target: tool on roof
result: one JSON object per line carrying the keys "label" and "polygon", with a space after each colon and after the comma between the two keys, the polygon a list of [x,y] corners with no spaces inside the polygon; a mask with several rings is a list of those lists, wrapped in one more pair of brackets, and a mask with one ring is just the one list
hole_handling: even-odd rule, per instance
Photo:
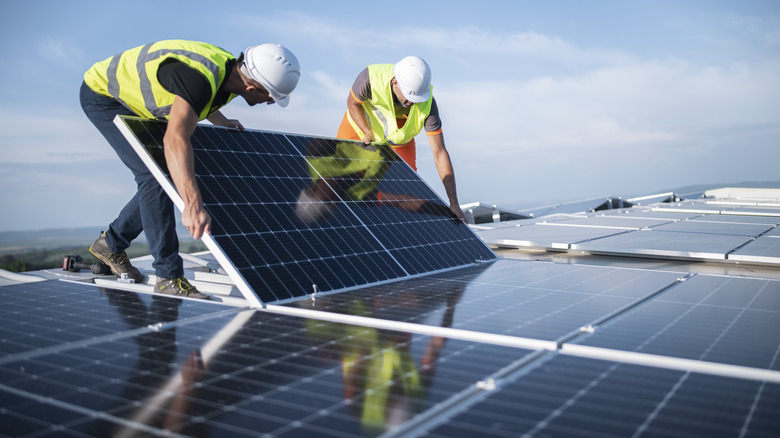
{"label": "tool on roof", "polygon": [[108,265],[101,263],[92,263],[92,264],[84,262],[80,255],[65,255],[63,262],[63,271],[78,272],[83,269],[91,270],[92,273],[98,275],[105,275],[112,274],[110,267]]}

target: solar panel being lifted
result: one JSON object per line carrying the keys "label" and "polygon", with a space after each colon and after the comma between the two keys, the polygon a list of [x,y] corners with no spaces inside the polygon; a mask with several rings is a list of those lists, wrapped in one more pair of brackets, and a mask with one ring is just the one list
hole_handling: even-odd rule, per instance
{"label": "solar panel being lifted", "polygon": [[[205,208],[213,218],[211,234],[203,239],[250,303],[257,306],[267,302],[285,300],[320,291],[331,291],[461,267],[496,259],[495,255],[465,224],[458,222],[429,186],[387,146],[366,146],[358,142],[252,130],[240,132],[211,126],[198,126],[191,138],[195,161],[195,172]],[[162,148],[166,123],[129,117],[119,117],[114,121],[180,209],[183,204],[168,176]]]}

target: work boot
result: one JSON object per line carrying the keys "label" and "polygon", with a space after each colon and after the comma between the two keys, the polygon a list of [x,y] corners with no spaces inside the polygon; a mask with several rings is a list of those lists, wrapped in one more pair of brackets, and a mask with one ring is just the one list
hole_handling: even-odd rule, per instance
{"label": "work boot", "polygon": [[190,284],[184,276],[178,278],[172,279],[158,278],[155,288],[156,293],[178,296],[183,296],[187,297],[207,300],[211,300],[211,297],[198,291],[195,287]]}
{"label": "work boot", "polygon": [[111,270],[118,278],[122,278],[122,274],[126,274],[126,277],[135,281],[135,283],[142,283],[144,276],[140,271],[131,264],[125,252],[119,253],[114,253],[107,244],[105,238],[105,232],[101,232],[100,236],[89,248],[89,252],[103,263],[109,266]]}

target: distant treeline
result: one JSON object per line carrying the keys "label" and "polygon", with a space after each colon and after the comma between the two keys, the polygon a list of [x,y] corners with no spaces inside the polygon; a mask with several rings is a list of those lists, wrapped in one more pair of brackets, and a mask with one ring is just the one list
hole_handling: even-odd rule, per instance
{"label": "distant treeline", "polygon": [[[94,263],[98,261],[89,253],[87,246],[78,246],[78,247],[37,250],[21,253],[0,255],[0,269],[12,272],[23,272],[57,268],[62,268],[63,260],[66,255],[80,255],[85,263]],[[180,242],[180,252],[185,253],[190,253],[202,251],[207,249],[201,241]],[[149,254],[147,244],[133,244],[126,252],[129,258],[134,258],[144,256]]]}

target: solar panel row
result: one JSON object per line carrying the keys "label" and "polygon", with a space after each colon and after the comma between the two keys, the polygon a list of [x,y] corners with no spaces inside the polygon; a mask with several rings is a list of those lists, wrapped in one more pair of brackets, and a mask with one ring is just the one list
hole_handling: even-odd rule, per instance
{"label": "solar panel row", "polygon": [[[569,345],[615,352],[651,354],[670,359],[695,359],[702,364],[736,365],[780,374],[780,281],[698,274],[679,282],[673,272],[507,260],[289,303],[283,307],[314,309],[306,315],[334,312],[413,323],[421,328],[416,332],[328,321],[324,318],[274,314],[275,305],[264,311],[101,288],[92,285],[51,281],[0,287],[4,305],[0,313],[4,335],[0,360],[1,436],[146,436],[150,435],[245,436],[474,436],[560,435],[573,436],[775,436],[780,427],[776,411],[780,398],[779,379],[765,380],[610,359],[606,356],[585,357]],[[494,333],[558,340],[563,348],[557,352],[492,345],[490,337]],[[467,330],[483,335],[483,341],[424,334],[425,327]]]}
{"label": "solar panel row", "polygon": [[720,205],[710,205],[707,200],[694,200],[661,207],[637,207],[622,210],[511,221],[483,225],[478,233],[486,242],[504,247],[583,251],[594,254],[625,255],[671,258],[679,260],[717,260],[758,263],[780,267],[780,245],[774,237],[780,226],[780,208],[767,206],[760,210],[756,207],[730,208],[726,210]]}

